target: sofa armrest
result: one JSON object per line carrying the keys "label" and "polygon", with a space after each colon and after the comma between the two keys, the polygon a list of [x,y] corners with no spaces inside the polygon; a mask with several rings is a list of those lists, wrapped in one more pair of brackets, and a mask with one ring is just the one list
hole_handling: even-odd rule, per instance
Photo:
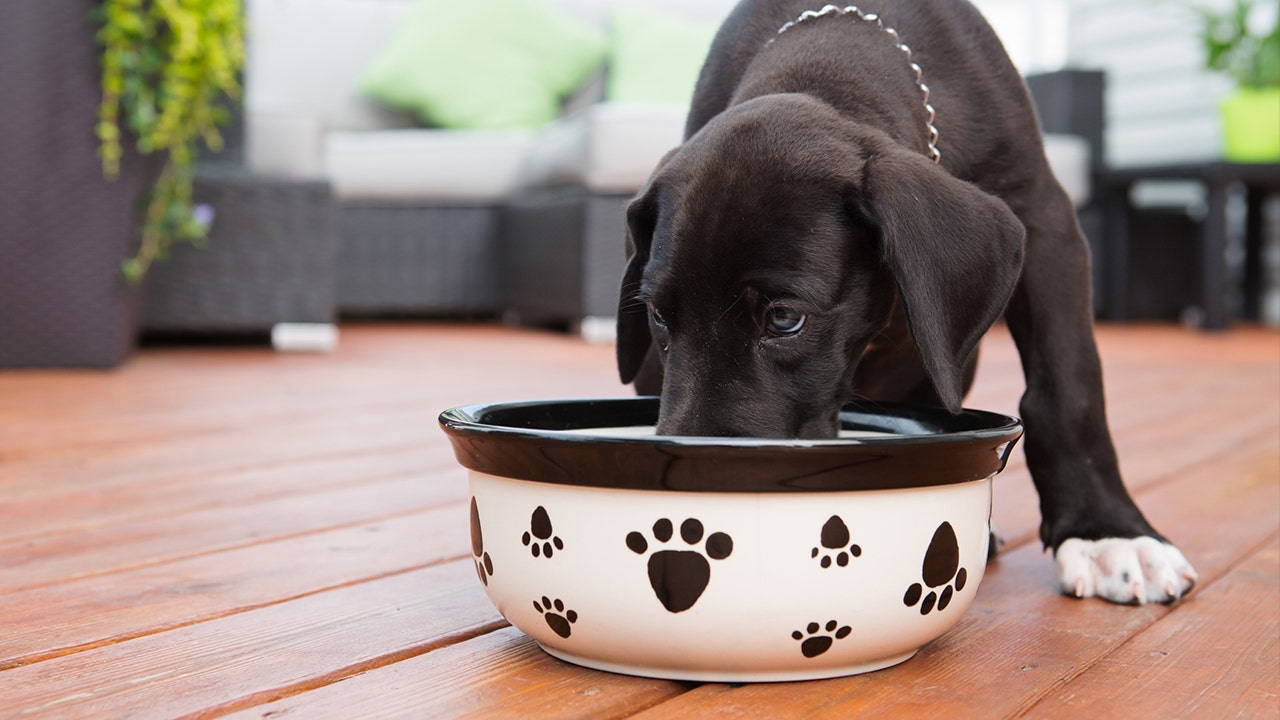
{"label": "sofa armrest", "polygon": [[267,176],[301,178],[319,178],[323,176],[322,150],[324,123],[320,116],[299,107],[259,108],[246,108],[245,115],[245,163],[252,171]]}

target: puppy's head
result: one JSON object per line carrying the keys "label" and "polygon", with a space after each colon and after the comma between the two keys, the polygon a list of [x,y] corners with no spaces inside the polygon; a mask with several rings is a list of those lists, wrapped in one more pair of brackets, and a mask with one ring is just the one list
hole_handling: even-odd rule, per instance
{"label": "puppy's head", "polygon": [[883,134],[848,121],[826,105],[804,95],[776,95],[749,101],[724,112],[665,159],[627,211],[630,257],[623,281],[618,320],[618,366],[623,383],[633,381],[647,353],[656,352],[663,366],[663,380],[658,431],[663,434],[817,438],[835,435],[839,407],[853,396],[852,371],[869,340],[882,327],[896,295],[905,306],[911,331],[939,398],[953,411],[960,407],[963,363],[1007,302],[1020,272],[1024,229],[1003,203],[942,171],[920,153],[904,149]]}

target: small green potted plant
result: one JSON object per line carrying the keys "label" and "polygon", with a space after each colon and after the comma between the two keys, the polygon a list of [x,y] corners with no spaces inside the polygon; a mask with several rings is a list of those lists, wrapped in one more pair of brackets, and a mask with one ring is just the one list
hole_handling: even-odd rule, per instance
{"label": "small green potted plant", "polygon": [[97,127],[103,171],[109,179],[119,174],[123,140],[131,134],[141,155],[159,154],[164,162],[147,198],[140,229],[140,245],[136,254],[122,262],[123,277],[132,284],[140,280],[154,260],[163,258],[174,241],[204,242],[212,219],[208,208],[192,208],[192,188],[200,143],[216,151],[223,145],[218,128],[229,120],[228,102],[240,97],[239,77],[244,61],[243,0],[102,0],[95,17],[101,25],[96,37],[102,48],[102,96]]}
{"label": "small green potted plant", "polygon": [[1194,8],[1201,21],[1200,35],[1205,55],[1205,65],[1208,70],[1225,74],[1235,82],[1236,88],[1223,102],[1220,108],[1223,126],[1224,158],[1234,162],[1280,162],[1280,25],[1274,0],[1233,0],[1226,8],[1199,6]]}

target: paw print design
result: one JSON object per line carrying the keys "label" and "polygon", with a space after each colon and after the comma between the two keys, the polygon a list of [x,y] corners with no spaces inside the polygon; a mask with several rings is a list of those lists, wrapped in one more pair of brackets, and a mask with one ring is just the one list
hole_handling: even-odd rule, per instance
{"label": "paw print design", "polygon": [[470,507],[470,532],[472,549],[477,575],[483,585],[487,586],[489,577],[493,576],[494,572],[493,561],[488,553],[484,551],[484,547],[478,505],[475,497],[472,497]]}
{"label": "paw print design", "polygon": [[[955,531],[949,522],[943,522],[935,532],[927,550],[922,565],[922,583],[914,583],[906,590],[903,600],[906,606],[913,607],[919,602],[921,615],[927,615],[935,609],[942,611],[949,605],[955,593],[964,589],[967,579],[967,570],[959,565],[959,548]],[[925,595],[926,585],[929,591]]]}
{"label": "paw print design", "polygon": [[[706,537],[703,550],[657,550],[648,557],[648,573],[651,586],[659,600],[669,612],[678,613],[689,609],[697,602],[709,583],[711,566],[708,559],[723,560],[731,554],[734,541],[724,532],[715,532]],[[680,525],[680,537],[687,546],[695,547],[703,542],[704,528],[700,520],[689,518]],[[653,537],[659,543],[665,544],[671,541],[674,535],[673,523],[666,518],[657,520],[652,528]],[[642,555],[649,551],[649,543],[641,532],[633,531],[626,536],[626,545],[631,551]]]}
{"label": "paw print design", "polygon": [[540,604],[536,599],[533,603],[535,610],[542,615],[548,626],[559,636],[566,639],[570,637],[572,630],[572,624],[577,622],[578,614],[572,609],[567,610],[561,599],[552,600],[546,596],[542,596]]}
{"label": "paw print design", "polygon": [[551,521],[549,515],[543,506],[538,506],[532,514],[530,522],[530,530],[524,533],[522,537],[522,543],[529,548],[534,558],[541,556],[551,558],[556,550],[562,550],[564,546],[562,539],[554,535]]}
{"label": "paw print design", "polygon": [[814,547],[811,552],[811,557],[818,560],[822,568],[830,568],[833,563],[841,567],[847,566],[852,558],[858,558],[863,551],[858,544],[850,544],[850,532],[844,521],[837,515],[832,515],[822,527],[820,537],[820,547]]}
{"label": "paw print design", "polygon": [[851,628],[846,625],[841,625],[835,620],[830,620],[823,626],[816,622],[810,622],[804,631],[798,630],[794,631],[791,636],[797,641],[801,641],[800,650],[805,658],[814,658],[828,651],[837,639],[843,639],[851,634]]}

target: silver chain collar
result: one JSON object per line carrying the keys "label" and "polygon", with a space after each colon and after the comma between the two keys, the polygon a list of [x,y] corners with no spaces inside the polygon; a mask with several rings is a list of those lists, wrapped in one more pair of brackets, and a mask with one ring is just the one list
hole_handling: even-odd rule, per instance
{"label": "silver chain collar", "polygon": [[890,36],[898,49],[904,53],[911,69],[915,72],[917,84],[924,97],[924,107],[928,115],[927,127],[929,135],[928,147],[929,155],[936,164],[940,162],[941,154],[937,147],[939,133],[934,123],[936,114],[930,102],[930,91],[927,85],[922,82],[922,68],[911,59],[912,53],[910,48],[901,42],[897,32],[894,28],[885,27],[881,18],[876,13],[866,13],[856,6],[847,6],[842,8],[829,4],[817,11],[806,11],[794,20],[784,24],[766,44],[772,44],[777,37],[798,24],[828,15],[854,15],[861,21],[873,23],[882,31]]}

